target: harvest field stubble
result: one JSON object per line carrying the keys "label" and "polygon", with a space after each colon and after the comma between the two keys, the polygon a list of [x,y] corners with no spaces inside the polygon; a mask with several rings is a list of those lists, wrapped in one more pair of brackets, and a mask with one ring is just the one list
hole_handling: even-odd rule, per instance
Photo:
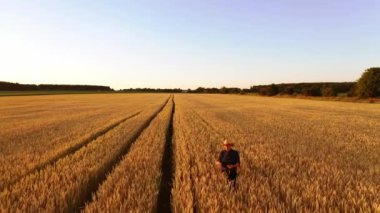
{"label": "harvest field stubble", "polygon": [[[229,95],[163,94],[88,94],[75,95],[0,97],[0,212],[163,212],[284,212],[380,212],[380,108],[378,104],[366,104]],[[221,142],[224,137],[235,144],[234,148],[239,151],[242,162],[235,190],[231,190],[222,174],[214,168],[214,163],[222,147]]]}

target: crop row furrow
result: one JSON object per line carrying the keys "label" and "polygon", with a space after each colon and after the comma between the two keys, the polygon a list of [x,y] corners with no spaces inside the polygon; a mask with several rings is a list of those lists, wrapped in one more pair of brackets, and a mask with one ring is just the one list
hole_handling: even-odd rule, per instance
{"label": "crop row furrow", "polygon": [[133,144],[128,152],[107,177],[94,195],[92,201],[86,205],[84,212],[127,212],[133,210],[135,212],[151,212],[155,211],[160,212],[170,212],[171,208],[170,201],[171,178],[172,172],[170,167],[173,163],[171,159],[171,142],[172,120],[174,112],[174,103],[173,98],[162,111],[152,121],[148,128],[145,129]]}
{"label": "crop row furrow", "polygon": [[[0,191],[24,177],[44,167],[71,152],[96,137],[98,132],[105,131],[127,115],[131,115],[163,99],[166,95],[160,94],[155,96],[147,95],[100,95],[78,96],[66,95],[58,97],[50,97],[18,98],[10,101],[17,109],[9,108],[0,111],[0,117],[5,117],[6,119],[0,123],[0,174]],[[34,111],[49,112],[35,115]],[[17,106],[24,106],[18,109]]]}
{"label": "crop row furrow", "polygon": [[62,152],[57,154],[58,155],[54,156],[45,162],[42,163],[38,165],[32,169],[28,172],[24,174],[10,183],[9,184],[8,186],[12,185],[19,181],[26,176],[31,175],[29,174],[35,173],[56,162],[60,159],[72,154],[79,150],[79,149],[96,140],[96,139],[110,131],[124,122],[140,114],[141,110],[120,120],[110,125],[99,131],[92,133],[91,135],[80,142],[68,148]]}
{"label": "crop row furrow", "polygon": [[138,138],[141,133],[167,104],[168,100],[163,104],[150,106],[138,115],[130,119],[129,122],[122,123],[107,133],[99,137],[94,141],[86,145],[74,153],[63,158],[41,170],[24,178],[4,191],[0,196],[0,209],[11,212],[18,211],[25,211],[36,212],[40,211],[51,212],[74,212],[79,211],[90,198],[92,193],[96,191],[100,183],[105,179],[106,175],[112,168],[128,150],[131,144]]}

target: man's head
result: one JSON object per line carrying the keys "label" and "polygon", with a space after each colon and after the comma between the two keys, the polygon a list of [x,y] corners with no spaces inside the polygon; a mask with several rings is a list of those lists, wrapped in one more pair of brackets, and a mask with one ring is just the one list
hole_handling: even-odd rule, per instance
{"label": "man's head", "polygon": [[227,151],[231,150],[231,149],[233,145],[232,143],[228,142],[228,140],[226,139],[224,139],[223,144],[225,150]]}

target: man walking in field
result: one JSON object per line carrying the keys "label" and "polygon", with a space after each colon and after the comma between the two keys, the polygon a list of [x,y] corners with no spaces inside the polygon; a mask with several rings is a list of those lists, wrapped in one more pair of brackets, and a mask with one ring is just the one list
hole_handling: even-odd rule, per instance
{"label": "man walking in field", "polygon": [[221,151],[218,159],[216,162],[216,167],[226,174],[227,178],[227,180],[231,183],[233,187],[235,187],[237,175],[237,168],[240,167],[240,159],[238,151],[232,149],[233,144],[228,142],[226,138],[223,142],[224,150]]}

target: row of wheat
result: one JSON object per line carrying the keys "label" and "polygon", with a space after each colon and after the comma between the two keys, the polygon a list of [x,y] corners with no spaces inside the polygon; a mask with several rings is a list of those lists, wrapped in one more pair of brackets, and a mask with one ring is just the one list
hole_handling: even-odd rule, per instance
{"label": "row of wheat", "polygon": [[[248,174],[247,160],[245,155],[242,156],[243,165],[242,174],[239,175],[236,191],[228,184],[225,176],[219,171],[214,168],[214,163],[218,155],[222,148],[221,141],[227,135],[222,135],[211,128],[209,124],[205,122],[208,118],[199,117],[196,112],[201,105],[196,104],[196,100],[188,99],[187,96],[177,97],[176,105],[177,107],[174,123],[175,131],[174,149],[175,157],[175,176],[173,190],[173,209],[177,212],[191,212],[195,211],[204,212],[250,212],[278,210],[284,209],[284,205],[279,201],[277,197],[271,190],[271,186],[267,178],[254,173]],[[207,107],[207,109],[213,109],[213,107]]]}
{"label": "row of wheat", "polygon": [[156,207],[157,199],[161,177],[161,167],[168,128],[172,114],[173,104],[171,100],[166,107],[152,122],[133,145],[128,153],[121,162],[107,178],[107,179],[101,186],[94,197],[94,201],[88,204],[85,209],[85,212],[152,212]]}
{"label": "row of wheat", "polygon": [[61,159],[55,163],[38,172],[25,177],[1,193],[0,200],[0,208],[1,212],[11,212],[18,211],[39,212],[43,211],[52,212],[71,212],[75,211],[82,206],[85,201],[91,196],[92,191],[96,189],[106,174],[119,159],[126,149],[135,139],[147,124],[147,121],[162,109],[162,102],[147,107],[137,116],[132,118],[127,122],[121,124],[111,131],[93,141],[76,152]]}
{"label": "row of wheat", "polygon": [[146,106],[161,102],[166,98],[166,95],[160,95],[156,96],[148,95],[63,95],[61,96],[3,97],[0,101],[0,115],[1,119],[0,124],[0,191],[29,173],[72,150],[90,141],[105,130],[140,111]]}

